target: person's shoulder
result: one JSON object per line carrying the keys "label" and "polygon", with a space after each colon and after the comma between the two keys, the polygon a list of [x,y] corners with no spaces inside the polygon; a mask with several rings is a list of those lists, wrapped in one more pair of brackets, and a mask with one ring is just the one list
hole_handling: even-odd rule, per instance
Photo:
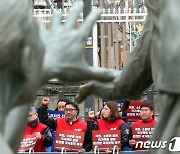
{"label": "person's shoulder", "polygon": [[116,120],[120,123],[126,123],[121,119]]}
{"label": "person's shoulder", "polygon": [[157,120],[153,120],[152,122],[153,124],[157,124]]}
{"label": "person's shoulder", "polygon": [[158,121],[154,120],[147,122],[143,122],[142,120],[138,120],[138,121],[132,123],[131,126],[135,125],[148,124],[156,124],[157,122]]}
{"label": "person's shoulder", "polygon": [[141,124],[144,122],[142,120],[138,120],[138,121],[132,123],[131,126]]}
{"label": "person's shoulder", "polygon": [[40,122],[39,122],[38,126],[45,129],[45,128],[49,127],[48,126]]}
{"label": "person's shoulder", "polygon": [[78,122],[83,124],[87,124],[84,120],[80,119],[78,119]]}
{"label": "person's shoulder", "polygon": [[97,119],[97,124],[100,125],[105,124],[106,123],[105,119],[101,118],[103,119]]}
{"label": "person's shoulder", "polygon": [[105,119],[101,118],[103,119],[97,119],[98,123],[101,122],[105,122]]}
{"label": "person's shoulder", "polygon": [[117,127],[120,127],[124,124],[126,123],[121,119],[117,119],[117,120],[113,122],[117,125],[119,126]]}
{"label": "person's shoulder", "polygon": [[158,121],[153,119],[148,122],[147,123],[147,124],[151,124],[155,125],[157,122]]}
{"label": "person's shoulder", "polygon": [[63,118],[61,117],[56,119],[58,120],[56,121],[65,122],[67,121],[66,118]]}

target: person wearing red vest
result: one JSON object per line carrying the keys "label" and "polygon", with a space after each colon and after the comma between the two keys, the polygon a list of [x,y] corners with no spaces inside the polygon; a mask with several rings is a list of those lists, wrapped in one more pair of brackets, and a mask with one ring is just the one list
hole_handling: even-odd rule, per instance
{"label": "person wearing red vest", "polygon": [[50,130],[47,126],[39,122],[39,120],[37,112],[35,108],[36,107],[31,107],[30,111],[29,112],[28,117],[27,124],[25,128],[24,135],[30,135],[35,134],[35,135],[37,139],[37,141],[34,148],[34,152],[46,152],[46,147],[52,146],[51,145],[53,140],[52,137]]}
{"label": "person wearing red vest", "polygon": [[[140,125],[144,124],[148,126],[150,124],[152,124],[155,128],[155,126],[157,122],[157,121],[153,119],[154,111],[154,106],[149,102],[151,101],[146,100],[142,101],[144,102],[140,107],[140,114],[141,120],[138,121],[131,124],[132,127],[136,125]],[[136,150],[141,150],[137,148],[135,150],[136,141],[133,139],[132,139],[130,140],[129,141],[130,146],[134,148],[135,151]]]}
{"label": "person wearing red vest", "polygon": [[[79,107],[74,102],[68,101],[66,102],[64,112],[65,110],[65,118],[61,118],[55,119],[48,117],[48,111],[47,113],[48,105],[49,101],[48,100],[47,102],[45,98],[42,102],[42,106],[40,107],[38,112],[39,114],[40,121],[48,126],[54,130],[71,130],[81,132],[85,132],[86,134],[87,127],[87,123],[79,118],[78,117],[79,111]],[[88,151],[88,147],[87,149],[85,142],[84,145],[84,149],[79,152],[83,152]],[[86,138],[86,135],[85,136]]]}
{"label": "person wearing red vest", "polygon": [[[103,118],[95,120],[93,119],[94,115],[94,111],[90,112],[89,113],[87,130],[88,134],[89,140],[92,140],[92,130],[121,130],[121,148],[123,151],[123,147],[128,146],[129,146],[129,139],[131,139],[131,127],[124,122],[121,118],[118,107],[117,102],[108,102],[104,107],[101,112]],[[107,148],[106,152],[111,152],[110,149]],[[89,142],[89,145],[90,143],[92,148],[92,142]]]}

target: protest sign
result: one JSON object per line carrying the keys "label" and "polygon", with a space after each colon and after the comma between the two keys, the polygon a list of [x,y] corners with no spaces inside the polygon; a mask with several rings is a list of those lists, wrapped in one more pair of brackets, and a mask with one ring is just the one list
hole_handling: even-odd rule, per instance
{"label": "protest sign", "polygon": [[48,116],[54,118],[55,119],[60,118],[64,118],[65,116],[64,112],[62,111],[58,111],[48,110]]}
{"label": "protest sign", "polygon": [[33,149],[36,143],[37,139],[34,134],[32,135],[24,135],[19,147],[18,151],[20,152],[24,152],[27,151],[32,148]]}
{"label": "protest sign", "polygon": [[137,145],[139,144],[136,144],[135,149],[138,150],[145,150],[144,146],[143,148],[143,143],[149,140],[153,133],[155,125],[154,123],[148,123],[138,124],[134,123],[130,126],[132,126],[132,131],[133,139],[137,142],[142,144]]}
{"label": "protest sign", "polygon": [[92,133],[93,148],[93,150],[96,145],[99,147],[100,151],[103,151],[107,149],[108,148],[114,149],[113,148],[116,144],[120,150],[121,144],[121,135],[120,130],[93,130]]}
{"label": "protest sign", "polygon": [[55,146],[56,150],[61,151],[61,148],[64,147],[69,151],[77,151],[79,149],[83,149],[84,135],[86,133],[82,132],[75,131],[65,130],[57,130],[56,135],[56,141]]}

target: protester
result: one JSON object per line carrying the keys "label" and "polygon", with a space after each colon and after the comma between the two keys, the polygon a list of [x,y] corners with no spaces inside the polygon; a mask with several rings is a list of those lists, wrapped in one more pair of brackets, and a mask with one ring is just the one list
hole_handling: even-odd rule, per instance
{"label": "protester", "polygon": [[24,135],[30,135],[35,134],[35,135],[37,139],[37,141],[34,148],[34,152],[46,152],[46,147],[47,147],[51,146],[53,139],[52,141],[52,137],[49,127],[48,127],[45,125],[39,122],[39,120],[37,112],[35,107],[31,107],[30,111],[29,112],[27,121],[28,121],[26,126],[25,128]]}
{"label": "protester", "polygon": [[[56,109],[54,110],[56,111],[60,111],[62,116],[62,112],[64,116],[64,113],[65,105],[68,101],[69,102],[71,101],[65,98],[62,98],[58,100]],[[55,147],[56,133],[56,131],[52,129],[51,131],[53,139],[53,143],[51,147],[49,147],[51,148],[46,151],[48,152],[56,152]]]}
{"label": "protester", "polygon": [[[57,107],[56,107],[55,111],[60,111],[62,115],[63,112],[63,115],[64,115],[63,111],[64,112],[65,105],[67,101],[68,102],[70,100],[63,98],[61,99],[59,99],[57,103]],[[52,139],[53,137],[53,142],[51,146],[46,148],[46,152],[56,152],[55,148],[54,145],[55,147],[56,132],[55,130],[51,129]],[[42,102],[43,103],[44,102],[48,102],[48,105],[50,103],[50,99],[47,97],[43,97]],[[38,109],[38,113],[40,114],[40,109]]]}
{"label": "protester", "polygon": [[[131,127],[124,122],[121,118],[121,116],[119,112],[118,106],[116,102],[108,102],[104,107],[101,112],[102,116],[102,118],[95,121],[93,117],[94,117],[94,112],[90,112],[89,115],[87,125],[87,131],[89,139],[89,141],[93,140],[92,139],[92,130],[121,130],[121,149],[123,150],[124,147],[129,146],[129,139],[131,139]],[[92,143],[93,142],[89,142],[90,147],[92,148]],[[110,149],[107,148],[107,153]]]}
{"label": "protester", "polygon": [[[132,124],[131,126],[133,127],[133,125],[137,125],[141,126],[139,125],[146,124],[148,126],[149,124],[156,125],[157,121],[153,119],[154,111],[154,106],[149,102],[151,101],[146,100],[144,101],[142,102],[144,102],[140,107],[140,114],[141,120],[138,121],[133,123]],[[134,139],[130,139],[132,140],[129,140],[129,144],[132,148],[133,147],[136,145],[136,141]]]}
{"label": "protester", "polygon": [[[39,114],[40,120],[40,121],[48,126],[54,130],[71,130],[75,131],[84,132],[86,133],[87,126],[86,122],[85,122],[79,118],[78,117],[79,111],[79,107],[74,102],[70,102],[70,101],[65,104],[65,110],[64,108],[65,114],[65,118],[61,118],[55,119],[48,117],[47,108],[48,110],[48,101],[42,101],[42,105],[39,110],[40,116]],[[83,149],[78,152],[82,152],[89,151],[88,144],[87,147],[85,142],[84,144]]]}

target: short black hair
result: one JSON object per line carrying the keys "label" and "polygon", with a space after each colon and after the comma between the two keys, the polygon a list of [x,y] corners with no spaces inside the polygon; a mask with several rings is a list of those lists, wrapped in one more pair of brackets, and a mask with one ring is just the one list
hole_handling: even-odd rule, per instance
{"label": "short black hair", "polygon": [[59,102],[67,102],[65,103],[71,102],[69,99],[65,98],[61,98],[57,101],[57,105]]}
{"label": "short black hair", "polygon": [[142,106],[141,104],[140,109],[143,107],[147,107],[152,111],[154,111],[154,105],[152,105],[151,101],[147,100],[144,100]]}
{"label": "short black hair", "polygon": [[70,101],[66,103],[65,106],[66,108],[67,105],[71,105],[78,111],[77,116],[79,113],[79,108],[77,104],[73,102]]}

